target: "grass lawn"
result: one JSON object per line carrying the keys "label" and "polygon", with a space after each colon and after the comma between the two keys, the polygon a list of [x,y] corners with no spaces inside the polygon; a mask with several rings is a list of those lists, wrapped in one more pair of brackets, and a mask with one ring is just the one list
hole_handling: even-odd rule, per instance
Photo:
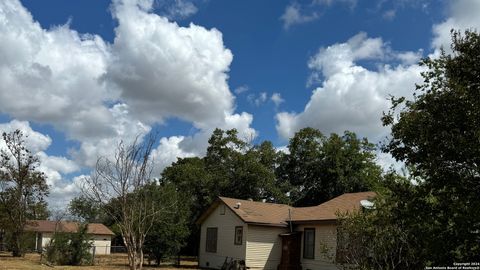
{"label": "grass lawn", "polygon": [[[0,270],[44,270],[48,269],[69,270],[85,270],[89,269],[102,270],[125,269],[129,269],[127,265],[127,259],[125,254],[116,254],[104,256],[98,256],[95,260],[96,265],[92,266],[50,266],[40,263],[40,258],[39,254],[33,253],[26,254],[24,258],[17,258],[11,257],[10,253],[0,253]],[[179,268],[168,265],[162,265],[159,267],[150,267],[146,266],[142,269],[151,270],[155,269],[160,270],[197,269],[197,262],[192,260],[182,260],[181,265]]]}

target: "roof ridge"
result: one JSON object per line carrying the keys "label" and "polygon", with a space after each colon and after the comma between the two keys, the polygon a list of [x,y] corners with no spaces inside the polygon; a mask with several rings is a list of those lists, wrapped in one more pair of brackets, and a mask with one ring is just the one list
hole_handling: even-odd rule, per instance
{"label": "roof ridge", "polygon": [[228,199],[233,200],[244,201],[250,203],[259,203],[264,204],[277,205],[281,205],[283,206],[294,207],[287,204],[279,203],[270,202],[266,202],[244,199],[232,198],[230,197],[218,196],[218,198],[222,199],[223,202],[223,199]]}

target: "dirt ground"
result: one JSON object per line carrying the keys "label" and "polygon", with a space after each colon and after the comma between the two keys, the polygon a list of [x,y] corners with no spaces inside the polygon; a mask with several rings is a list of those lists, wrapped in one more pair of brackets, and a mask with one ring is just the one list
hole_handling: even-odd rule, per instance
{"label": "dirt ground", "polygon": [[[33,253],[26,254],[24,258],[14,258],[8,253],[0,253],[0,270],[49,270],[53,269],[62,270],[86,270],[90,269],[99,270],[128,269],[126,254],[118,254],[99,256],[95,259],[95,266],[49,266],[41,263],[40,256],[39,254]],[[151,270],[155,269],[160,270],[169,270],[192,269],[197,269],[197,263],[194,259],[182,258],[181,265],[180,267],[174,267],[163,263],[160,267],[144,266],[144,270]]]}

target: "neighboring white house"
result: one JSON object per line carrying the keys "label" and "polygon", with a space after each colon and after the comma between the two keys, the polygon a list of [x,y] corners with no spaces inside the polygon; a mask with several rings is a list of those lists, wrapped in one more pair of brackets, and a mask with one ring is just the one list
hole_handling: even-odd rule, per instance
{"label": "neighboring white house", "polygon": [[297,208],[286,205],[242,200],[231,198],[219,197],[197,221],[201,226],[201,232],[199,252],[199,267],[220,269],[226,259],[244,260],[249,269],[302,269],[321,270],[338,269],[335,264],[336,256],[337,236],[336,228],[337,212],[351,212],[360,209],[360,201],[373,198],[376,194],[372,192],[361,192],[344,194],[317,206]]}
{"label": "neighboring white house", "polygon": [[[35,250],[41,250],[47,246],[55,233],[61,232],[64,233],[70,233],[77,232],[79,224],[77,222],[65,221],[34,220],[32,220],[27,222],[25,229],[25,231],[35,232],[36,237],[35,246]],[[110,254],[111,244],[111,239],[114,234],[111,230],[104,225],[99,223],[89,223],[87,230],[88,233],[92,239],[92,243],[95,250],[95,254],[100,255],[106,255]]]}

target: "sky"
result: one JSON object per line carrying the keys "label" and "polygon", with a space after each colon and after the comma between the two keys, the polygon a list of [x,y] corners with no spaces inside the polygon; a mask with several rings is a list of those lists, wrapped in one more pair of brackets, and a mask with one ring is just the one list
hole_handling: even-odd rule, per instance
{"label": "sky", "polygon": [[[310,125],[326,134],[353,131],[375,143],[382,143],[390,131],[381,125],[380,118],[389,108],[388,96],[412,96],[416,83],[420,83],[423,69],[417,62],[423,57],[437,57],[442,47],[449,53],[450,29],[480,29],[480,0],[279,0],[275,1],[191,0],[1,0],[0,7],[0,130],[7,132],[20,128],[27,136],[27,145],[41,160],[40,170],[46,173],[50,187],[49,203],[52,208],[62,207],[79,192],[84,177],[88,176],[99,156],[111,156],[120,140],[128,142],[154,132],[159,137],[153,152],[157,174],[179,157],[201,156],[205,154],[208,139],[215,128],[238,129],[240,137],[255,143],[270,139],[278,149],[283,149],[295,132]],[[380,153],[378,163],[387,168],[394,160]]]}

